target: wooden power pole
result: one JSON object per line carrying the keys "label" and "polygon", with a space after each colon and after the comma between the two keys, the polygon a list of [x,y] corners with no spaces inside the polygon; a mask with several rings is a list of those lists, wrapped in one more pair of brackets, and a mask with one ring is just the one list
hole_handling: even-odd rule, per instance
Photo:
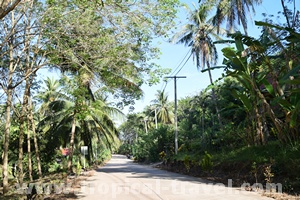
{"label": "wooden power pole", "polygon": [[174,101],[175,107],[174,116],[175,132],[175,154],[179,153],[178,152],[178,131],[177,114],[177,78],[186,78],[186,76],[168,76],[165,78],[173,78],[174,80]]}

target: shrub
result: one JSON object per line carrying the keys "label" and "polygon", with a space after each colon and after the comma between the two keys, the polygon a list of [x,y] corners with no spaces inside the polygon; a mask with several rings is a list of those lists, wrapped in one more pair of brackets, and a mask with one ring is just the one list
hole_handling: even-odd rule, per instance
{"label": "shrub", "polygon": [[200,164],[202,168],[203,172],[204,171],[212,172],[213,164],[212,159],[211,161],[212,157],[209,153],[206,152],[208,151],[205,151],[205,154],[201,161],[201,164]]}

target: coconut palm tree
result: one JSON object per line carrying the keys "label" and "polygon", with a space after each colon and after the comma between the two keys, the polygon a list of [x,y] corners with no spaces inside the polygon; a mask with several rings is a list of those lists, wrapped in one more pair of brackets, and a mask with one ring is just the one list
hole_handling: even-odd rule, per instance
{"label": "coconut palm tree", "polygon": [[[100,28],[99,27],[105,26],[96,14],[91,10],[86,10],[83,12],[73,12],[54,25],[61,27],[62,30],[54,40],[55,46],[49,47],[51,52],[49,58],[55,65],[60,70],[65,74],[64,79],[66,90],[74,103],[72,115],[73,117],[71,129],[69,165],[69,169],[71,172],[71,166],[73,150],[76,128],[80,121],[90,114],[89,107],[91,103],[97,101],[92,90],[100,84],[106,86],[111,93],[120,99],[122,99],[125,104],[130,103],[133,99],[142,95],[139,85],[141,82],[141,71],[135,62],[137,53],[140,53],[138,49],[133,54],[128,51],[127,44],[123,44],[117,41],[108,29]],[[66,25],[70,26],[65,32]],[[56,31],[60,29],[56,29],[48,31]]]}
{"label": "coconut palm tree", "polygon": [[116,119],[120,120],[124,120],[125,117],[121,110],[115,107],[114,107],[113,103],[108,101],[107,95],[100,89],[94,93],[95,101],[91,101],[89,114],[84,121],[85,125],[91,130],[89,133],[92,141],[93,137],[98,139],[98,142],[102,142],[104,146],[112,151],[117,149],[119,146],[119,132],[114,121]]}
{"label": "coconut palm tree", "polygon": [[[213,86],[213,80],[211,72],[211,67],[216,64],[218,57],[217,50],[215,44],[213,43],[213,39],[221,40],[221,39],[217,32],[217,27],[212,25],[211,19],[207,19],[210,11],[212,8],[212,4],[201,4],[199,8],[192,11],[187,5],[186,7],[189,12],[189,22],[183,26],[181,31],[176,34],[173,38],[173,42],[182,43],[187,46],[191,47],[191,53],[193,57],[196,62],[196,68],[201,69],[207,68],[209,76],[210,82]],[[216,111],[218,116],[219,124],[222,125],[221,117],[219,111],[217,104],[217,101],[214,89],[212,89],[212,95],[215,106]],[[225,33],[225,30],[221,30],[222,33]]]}
{"label": "coconut palm tree", "polygon": [[[93,95],[93,99],[89,99],[85,101],[80,101],[81,109],[76,106],[76,100],[78,104],[78,97],[74,97],[71,93],[64,96],[68,98],[59,98],[48,104],[49,115],[44,118],[39,124],[43,129],[47,138],[55,138],[56,142],[52,148],[58,148],[62,146],[69,146],[73,145],[73,149],[71,150],[75,156],[80,156],[80,150],[78,144],[83,144],[89,147],[88,161],[92,161],[91,155],[93,155],[95,151],[93,144],[101,143],[101,145],[112,151],[118,147],[119,143],[118,136],[119,132],[113,120],[117,117],[121,118],[123,115],[121,111],[116,108],[109,102],[108,102],[106,97],[97,90]],[[70,88],[63,90],[67,92],[72,91],[70,85],[65,85]],[[74,124],[74,115],[75,111],[77,115]],[[71,166],[68,166],[69,170],[73,167],[71,162]]]}
{"label": "coconut palm tree", "polygon": [[165,92],[165,91],[158,90],[156,94],[156,99],[152,101],[154,106],[156,110],[157,108],[157,117],[160,122],[164,124],[169,124],[173,123],[173,114],[172,109],[170,105],[168,100],[168,96]]}
{"label": "coconut palm tree", "polygon": [[65,96],[64,95],[61,90],[61,86],[58,80],[54,79],[53,77],[51,78],[47,77],[46,81],[45,79],[44,82],[44,86],[43,86],[41,91],[34,97],[39,103],[41,103],[39,110],[40,115],[42,115],[42,116],[46,115],[49,110],[49,104],[54,101],[63,96]]}
{"label": "coconut palm tree", "polygon": [[138,135],[140,131],[145,130],[145,125],[144,121],[145,115],[142,113],[135,113],[131,114],[128,114],[126,118],[127,118],[126,122],[125,122],[121,125],[119,129],[122,133],[122,140],[127,142],[131,144],[138,140]]}
{"label": "coconut palm tree", "polygon": [[248,14],[251,18],[251,12],[255,14],[255,6],[261,4],[263,0],[211,0],[207,0],[202,2],[202,4],[212,3],[217,4],[217,8],[215,16],[213,18],[213,24],[218,26],[218,32],[222,23],[226,21],[227,25],[227,29],[231,32],[233,32],[236,24],[239,25],[241,24],[243,28],[246,35],[247,35],[247,16]]}

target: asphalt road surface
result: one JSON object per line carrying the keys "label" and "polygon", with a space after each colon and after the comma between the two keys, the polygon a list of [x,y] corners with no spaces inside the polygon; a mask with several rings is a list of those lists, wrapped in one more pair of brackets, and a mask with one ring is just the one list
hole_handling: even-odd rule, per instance
{"label": "asphalt road surface", "polygon": [[129,159],[122,155],[113,155],[111,160],[104,166],[96,170],[95,174],[81,183],[81,189],[77,195],[78,199],[85,200],[108,200],[112,199],[125,200],[197,200],[201,199],[214,200],[244,200],[271,199],[254,192],[247,192],[240,188],[236,188],[226,187],[222,184],[214,183],[198,178],[188,176],[157,169],[147,165],[141,165],[134,163]]}

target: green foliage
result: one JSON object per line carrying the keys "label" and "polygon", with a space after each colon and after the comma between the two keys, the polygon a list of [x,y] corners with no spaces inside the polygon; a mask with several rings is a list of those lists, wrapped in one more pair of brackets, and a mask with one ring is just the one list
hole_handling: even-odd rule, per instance
{"label": "green foliage", "polygon": [[[265,172],[269,182],[272,173],[275,178],[279,176],[284,177],[286,172],[291,172],[292,176],[287,177],[289,183],[298,176],[294,172],[299,171],[299,157],[298,146],[300,125],[298,124],[300,107],[299,82],[299,73],[300,65],[299,54],[300,50],[298,21],[296,11],[285,8],[287,12],[282,12],[288,22],[282,25],[276,24],[267,18],[264,22],[256,22],[257,25],[262,26],[262,34],[260,38],[254,38],[246,34],[239,32],[229,34],[227,42],[235,45],[221,49],[224,56],[225,73],[220,79],[196,95],[183,98],[178,101],[178,140],[180,148],[177,155],[173,155],[164,150],[160,151],[154,148],[157,144],[157,138],[152,137],[154,116],[153,107],[147,106],[142,114],[130,115],[128,122],[122,128],[126,129],[127,143],[138,161],[148,161],[154,159],[157,154],[169,164],[173,165],[175,160],[180,167],[184,166],[186,170],[191,172],[200,163],[203,171],[211,172],[213,167],[242,165],[246,173],[253,175],[257,182],[262,180],[264,167],[270,164],[270,159],[275,159],[274,164]],[[184,28],[173,37],[174,41],[192,46],[192,54],[195,58],[198,67],[203,66],[212,67],[205,71],[209,71],[215,67],[209,65],[215,62],[214,44],[221,43],[212,41],[213,35],[219,31],[216,27],[207,25],[207,14],[209,10],[210,4],[201,4],[200,8],[190,13],[189,22]],[[154,101],[156,108],[161,108],[162,103],[165,95],[158,95]],[[226,7],[227,11],[236,8],[232,7]],[[174,146],[171,139],[170,150]],[[225,1],[223,6],[230,6]],[[214,18],[215,22],[221,19]],[[283,163],[291,163],[289,166]],[[160,116],[158,121],[162,121]]]}
{"label": "green foliage", "polygon": [[[153,129],[151,130],[146,134],[142,132],[139,133],[139,137],[137,142],[133,145],[131,150],[133,151],[129,154],[133,155],[135,160],[142,162],[156,162],[169,157],[173,154],[173,134],[172,129],[168,126],[159,126],[158,129]],[[164,152],[165,155],[162,159],[161,155],[161,152]]]}
{"label": "green foliage", "polygon": [[97,158],[97,163],[99,164],[103,164],[111,158],[111,151],[108,149],[104,149],[102,150],[101,150]]}
{"label": "green foliage", "polygon": [[164,161],[166,161],[166,158],[167,154],[163,151],[159,153],[160,159]]}
{"label": "green foliage", "polygon": [[153,100],[153,106],[152,110],[156,111],[157,115],[156,118],[157,116],[158,123],[160,122],[164,124],[169,124],[173,123],[173,117],[172,106],[171,108],[170,103],[168,100],[168,94],[164,91],[162,91],[158,90],[156,94],[156,98],[157,99]]}
{"label": "green foliage", "polygon": [[80,175],[81,171],[82,171],[82,167],[79,160],[78,159],[76,166],[76,174],[79,175]]}
{"label": "green foliage", "polygon": [[191,163],[190,156],[189,155],[185,155],[184,160],[183,162],[185,167],[188,173],[190,170],[190,161]]}
{"label": "green foliage", "polygon": [[[45,18],[46,23],[52,25],[48,30],[48,36],[58,35],[52,41],[55,45],[49,47],[51,61],[62,70],[76,72],[80,69],[85,69],[85,75],[98,79],[112,90],[114,97],[122,99],[125,106],[132,102],[136,98],[140,98],[142,93],[139,87],[144,83],[154,84],[161,77],[165,74],[165,70],[150,61],[159,56],[159,49],[152,45],[153,36],[165,36],[174,23],[173,19],[176,15],[177,9],[179,5],[179,1],[154,1],[150,4],[142,1],[138,2],[133,6],[128,2],[105,2],[105,6],[101,6],[101,9],[96,8],[100,5],[90,2],[83,2],[70,0],[68,4],[60,0],[50,2],[48,6],[59,5],[55,9],[51,9]],[[49,21],[52,17],[47,17],[53,15],[57,18]],[[67,26],[69,31],[64,31]],[[73,12],[67,12],[70,8]],[[92,72],[96,72],[95,77]],[[85,66],[81,66],[83,62]],[[52,26],[56,27],[54,30]]]}
{"label": "green foliage", "polygon": [[[286,142],[297,139],[294,134],[289,134],[296,131],[295,128],[295,121],[298,117],[298,101],[294,103],[293,99],[298,99],[298,95],[294,96],[292,88],[294,88],[293,83],[286,84],[284,80],[288,80],[291,76],[295,77],[299,77],[298,68],[299,61],[296,61],[296,64],[290,65],[295,62],[290,56],[283,52],[279,52],[286,57],[286,63],[278,63],[273,58],[272,52],[268,51],[271,47],[278,45],[274,43],[263,43],[263,41],[255,39],[238,32],[230,35],[235,41],[236,48],[228,47],[222,50],[225,58],[223,63],[227,66],[226,70],[228,75],[236,78],[243,86],[242,90],[233,90],[232,94],[242,102],[247,112],[253,119],[253,125],[257,132],[252,138],[260,138],[260,143],[266,143],[266,139],[261,130],[262,123],[266,120],[266,116],[258,114],[264,109],[270,118],[277,133],[278,139],[283,142]],[[276,29],[281,31],[286,30],[285,34],[296,35],[300,35],[294,30],[288,29],[278,26],[266,23],[257,23],[266,27]],[[285,38],[277,38],[277,42],[281,43],[289,39]],[[283,108],[280,110],[275,106],[275,101]],[[276,64],[280,66],[281,71],[278,71]],[[285,115],[285,119],[280,119],[282,115]],[[289,64],[290,68],[284,68]],[[254,139],[254,143],[257,143],[256,139]],[[283,124],[287,124],[289,126],[284,126]],[[296,52],[289,52],[292,54]],[[265,132],[269,130],[264,130]]]}
{"label": "green foliage", "polygon": [[[233,163],[237,162],[241,163],[245,162],[249,162],[251,166],[254,166],[254,162],[256,166],[263,164],[270,164],[270,158],[272,158],[273,167],[279,169],[286,171],[288,170],[291,176],[296,176],[297,173],[295,171],[300,161],[298,156],[300,151],[298,144],[293,147],[290,145],[283,145],[278,142],[270,142],[268,145],[262,146],[243,147],[238,149],[232,150],[229,153],[228,151],[221,153],[215,154],[213,160],[218,163],[227,162]],[[283,173],[278,171],[275,173]],[[290,165],[286,165],[287,162]]]}
{"label": "green foliage", "polygon": [[205,153],[202,159],[200,164],[203,171],[205,171],[212,172],[213,164],[212,159],[212,155],[210,154],[206,151],[203,153]]}
{"label": "green foliage", "polygon": [[[60,150],[55,150],[48,154],[45,153],[45,148],[44,150],[42,145],[41,147],[42,147],[40,152],[42,161],[42,170],[44,174],[44,175],[61,172],[65,172],[67,169],[67,163],[68,157],[62,155]],[[34,167],[33,165],[34,171],[35,172],[37,172],[37,169],[36,162],[34,162]],[[78,160],[76,156],[72,159],[76,160]],[[33,157],[35,161],[35,159],[37,158]],[[38,175],[34,173],[33,175]]]}
{"label": "green foliage", "polygon": [[60,172],[62,168],[62,166],[55,160],[51,163],[47,163],[47,167],[48,173],[53,173]]}
{"label": "green foliage", "polygon": [[127,155],[131,153],[131,145],[125,142],[125,143],[122,144],[118,150],[119,155],[120,154]]}
{"label": "green foliage", "polygon": [[[38,63],[59,69],[64,75],[60,81],[48,79],[45,82],[46,87],[39,91],[32,87],[32,93],[37,93],[35,100],[41,105],[35,115],[39,148],[43,171],[51,173],[66,169],[67,162],[56,149],[69,146],[72,120],[76,119],[74,163],[77,168],[76,172],[80,173],[83,161],[79,151],[81,145],[88,145],[87,167],[95,162],[100,164],[104,163],[119,146],[119,138],[124,142],[118,152],[133,155],[136,160],[149,162],[177,160],[189,171],[200,162],[203,171],[211,171],[214,163],[246,163],[257,179],[262,165],[266,165],[265,174],[267,183],[280,175],[286,175],[291,186],[299,179],[299,125],[300,98],[299,21],[291,9],[283,13],[287,21],[285,25],[275,24],[270,20],[255,23],[263,28],[261,37],[257,39],[239,32],[228,35],[235,47],[227,47],[223,49],[226,76],[215,82],[211,81],[211,85],[197,95],[181,99],[178,104],[179,154],[174,156],[174,140],[172,106],[163,91],[159,91],[152,105],[145,108],[143,113],[128,115],[127,120],[118,130],[112,120],[122,112],[115,107],[122,108],[142,96],[141,85],[145,83],[151,85],[156,83],[169,71],[151,62],[159,57],[160,52],[152,40],[158,36],[167,37],[170,30],[175,24],[175,18],[179,1],[162,0],[158,1],[136,1],[133,7],[129,1],[48,0],[48,1],[32,1],[33,8],[29,8],[27,3],[14,11],[22,18],[15,25],[7,16],[0,24],[11,31],[1,31],[1,69],[6,76],[9,62],[16,66],[17,73],[13,73],[12,83],[16,85],[15,95],[23,90],[24,66]],[[207,66],[209,74],[217,59],[217,52],[213,38],[219,39],[220,28],[211,26],[211,19],[207,19],[210,10],[216,6],[220,12],[212,20],[218,26],[225,17],[225,12],[244,17],[244,13],[226,11],[237,9],[226,1],[217,1],[211,4],[207,1],[189,14],[190,22],[173,38],[178,42],[192,46],[192,54],[196,61],[197,67]],[[19,138],[19,118],[20,106],[13,101],[12,119],[10,123],[10,164],[16,163]],[[14,58],[9,58],[9,38],[15,39]],[[24,46],[23,37],[29,41],[28,53],[20,50]],[[0,119],[5,122],[5,109],[6,105],[2,105]],[[100,85],[105,94],[102,95],[93,90]],[[22,35],[26,27],[26,21],[30,22],[29,33]],[[109,96],[115,99],[114,105],[106,101]],[[24,170],[27,166],[28,157],[24,155]],[[0,131],[4,132],[5,124],[1,123]],[[155,129],[155,119],[158,119],[158,128]],[[217,121],[222,118],[222,127]],[[277,141],[290,144],[284,146]],[[274,163],[270,164],[270,158],[274,159]],[[48,63],[39,62],[40,58]],[[35,73],[29,77],[35,79]],[[24,153],[27,147],[24,142]],[[34,172],[38,169],[35,163]],[[56,159],[63,160],[59,164]],[[31,21],[28,16],[34,16]],[[34,163],[37,157],[33,156]]]}

